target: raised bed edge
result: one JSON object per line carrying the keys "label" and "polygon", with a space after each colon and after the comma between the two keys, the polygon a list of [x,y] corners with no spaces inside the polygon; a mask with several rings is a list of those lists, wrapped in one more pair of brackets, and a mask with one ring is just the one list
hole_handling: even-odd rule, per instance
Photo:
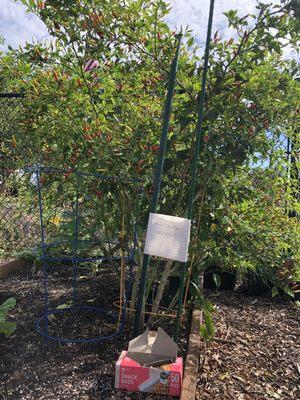
{"label": "raised bed edge", "polygon": [[199,328],[202,321],[202,311],[194,308],[192,315],[192,319],[191,324],[187,354],[185,362],[184,374],[181,393],[180,400],[193,400],[196,396],[197,380],[199,365],[199,354],[201,337],[200,336]]}
{"label": "raised bed edge", "polygon": [[27,260],[23,258],[17,258],[19,259],[12,260],[2,264],[0,264],[0,279],[4,279],[8,278],[11,274],[25,270],[29,265],[30,267],[30,262]]}

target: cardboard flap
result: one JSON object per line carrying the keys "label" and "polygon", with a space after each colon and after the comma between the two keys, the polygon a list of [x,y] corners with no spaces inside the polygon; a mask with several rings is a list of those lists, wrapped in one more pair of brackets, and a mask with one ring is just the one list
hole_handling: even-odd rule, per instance
{"label": "cardboard flap", "polygon": [[142,334],[135,338],[130,341],[129,340],[128,351],[131,352],[135,352],[139,353],[150,352],[150,350],[148,347],[148,337],[149,329],[146,329],[146,331],[142,333]]}
{"label": "cardboard flap", "polygon": [[159,328],[157,332],[147,330],[142,334],[136,338],[132,339],[129,343],[128,350],[128,357],[137,362],[141,364],[148,363],[154,363],[158,361],[170,358],[171,359],[176,359],[178,347],[176,343],[165,333],[163,329]]}
{"label": "cardboard flap", "polygon": [[176,358],[178,349],[177,345],[170,336],[167,335],[163,329],[159,328],[158,329],[155,340],[152,346],[152,354],[163,355],[169,357]]}

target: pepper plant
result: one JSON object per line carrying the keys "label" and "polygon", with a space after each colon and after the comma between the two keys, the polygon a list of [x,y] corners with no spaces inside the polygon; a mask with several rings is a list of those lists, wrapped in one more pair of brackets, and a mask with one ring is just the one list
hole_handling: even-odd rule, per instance
{"label": "pepper plant", "polygon": [[[127,212],[127,220],[134,216],[145,229],[152,187],[153,168],[155,164],[169,67],[174,54],[175,35],[164,21],[170,8],[163,0],[132,0],[125,2],[102,0],[48,0],[44,1],[22,0],[31,12],[35,12],[44,22],[53,38],[50,44],[28,44],[22,49],[10,50],[0,57],[1,79],[6,90],[19,90],[23,88],[26,92],[26,112],[20,123],[22,130],[1,145],[6,164],[16,167],[35,162],[64,168],[141,178],[146,189],[138,208],[132,196]],[[256,15],[239,16],[236,10],[227,11],[228,24],[235,32],[232,38],[225,40],[216,32],[211,42],[210,67],[206,92],[204,127],[196,190],[191,247],[192,268],[187,273],[196,281],[203,268],[215,258],[221,259],[226,266],[242,270],[260,265],[277,270],[280,266],[287,248],[292,248],[296,264],[299,260],[296,245],[298,238],[297,217],[287,218],[286,205],[298,207],[288,188],[290,184],[286,176],[280,173],[281,164],[277,162],[273,139],[284,135],[294,142],[294,155],[298,150],[296,131],[299,127],[299,68],[293,59],[288,60],[283,57],[283,47],[287,46],[295,53],[299,37],[299,4],[295,1],[283,1],[278,5],[258,3]],[[191,31],[186,28],[178,72],[159,212],[185,216],[190,179],[190,167],[194,146],[194,136],[203,63],[201,52]],[[162,266],[157,262],[150,271],[148,293],[154,282],[156,287],[152,308],[154,315],[159,308],[170,275],[178,273],[177,266],[169,260]],[[255,169],[254,157],[270,161],[270,168]],[[112,232],[119,214],[112,211],[108,220]],[[254,180],[257,172],[263,179],[256,190]],[[132,303],[135,301],[136,286],[134,286]],[[250,239],[252,246],[246,247]]]}

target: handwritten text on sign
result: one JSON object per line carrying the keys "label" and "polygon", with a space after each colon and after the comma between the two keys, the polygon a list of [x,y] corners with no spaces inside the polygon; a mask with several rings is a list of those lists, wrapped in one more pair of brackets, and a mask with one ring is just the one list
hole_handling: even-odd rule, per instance
{"label": "handwritten text on sign", "polygon": [[151,255],[182,262],[187,261],[188,249],[190,234],[191,221],[187,219],[183,218],[160,214],[150,213],[147,231],[145,249],[145,253]]}

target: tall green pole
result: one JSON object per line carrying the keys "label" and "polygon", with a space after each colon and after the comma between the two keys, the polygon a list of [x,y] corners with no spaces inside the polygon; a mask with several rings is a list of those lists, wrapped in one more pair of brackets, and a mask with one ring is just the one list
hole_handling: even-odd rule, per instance
{"label": "tall green pole", "polygon": [[[192,175],[191,182],[188,204],[187,218],[191,220],[192,216],[197,173],[197,167],[199,156],[202,137],[202,129],[204,113],[205,95],[206,89],[205,91],[208,68],[209,51],[212,27],[213,16],[214,6],[214,0],[210,0],[210,6],[207,33],[205,50],[204,59],[204,64],[200,97],[198,114],[198,118],[196,128],[196,137],[195,150],[192,163],[191,170]],[[180,323],[180,319],[182,311],[182,306],[184,290],[184,283],[187,267],[187,263],[185,262],[182,267],[182,270],[179,295],[177,313],[176,319],[175,338],[176,343],[178,340]]]}
{"label": "tall green pole", "polygon": [[[176,77],[182,37],[182,34],[177,34],[177,47],[174,59],[173,59],[170,72],[168,84],[167,95],[164,112],[162,130],[161,134],[159,151],[157,161],[157,166],[154,181],[154,190],[151,203],[150,212],[155,213],[156,211],[160,192],[163,168],[166,150],[168,132],[174,92],[176,81]],[[138,297],[135,317],[133,334],[136,336],[140,333],[141,325],[141,319],[144,301],[149,264],[150,259],[150,255],[144,254],[141,274]]]}

